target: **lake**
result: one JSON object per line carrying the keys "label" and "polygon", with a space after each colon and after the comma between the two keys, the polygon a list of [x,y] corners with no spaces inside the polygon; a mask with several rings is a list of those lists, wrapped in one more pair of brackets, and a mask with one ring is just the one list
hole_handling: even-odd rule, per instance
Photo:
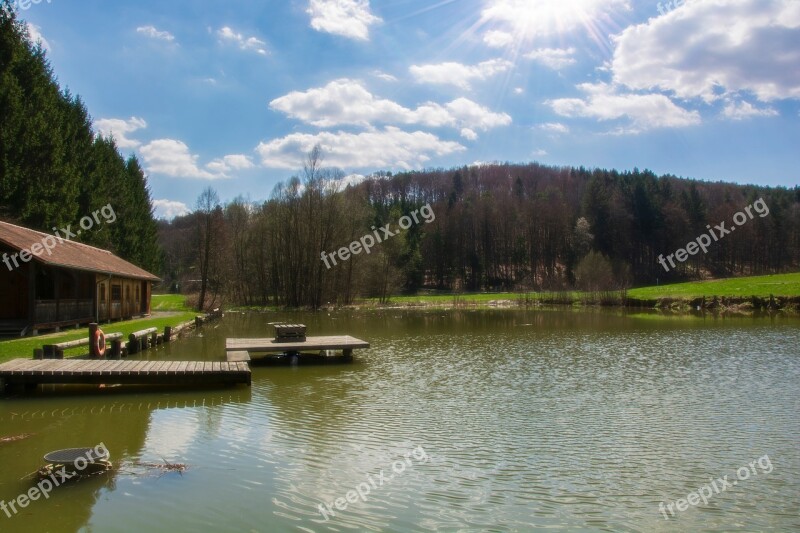
{"label": "lake", "polygon": [[[372,342],[372,349],[356,351],[353,365],[254,367],[252,387],[194,391],[46,388],[32,396],[13,396],[0,401],[0,437],[29,433],[25,440],[0,444],[0,500],[10,502],[36,484],[25,476],[43,465],[42,455],[51,450],[104,443],[118,467],[115,473],[65,485],[13,512],[0,512],[0,531],[102,532],[369,531],[751,531],[800,529],[800,319],[781,317],[763,318],[665,317],[649,314],[626,315],[618,311],[519,310],[427,311],[389,310],[306,313],[231,314],[197,333],[144,355],[149,358],[223,360],[225,337],[271,336],[271,321],[307,323],[310,335],[349,334]],[[164,463],[186,463],[182,473],[163,468]]]}

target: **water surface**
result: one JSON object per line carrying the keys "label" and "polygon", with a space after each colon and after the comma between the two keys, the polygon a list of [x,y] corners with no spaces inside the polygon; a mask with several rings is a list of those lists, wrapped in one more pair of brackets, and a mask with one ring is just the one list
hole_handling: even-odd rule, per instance
{"label": "water surface", "polygon": [[[62,487],[9,518],[0,510],[0,531],[104,532],[153,531],[528,531],[546,529],[565,531],[787,531],[800,529],[800,321],[786,318],[667,319],[602,312],[542,311],[390,311],[378,312],[232,314],[194,336],[145,355],[152,358],[222,360],[225,336],[270,336],[269,321],[306,322],[311,334],[348,334],[371,341],[371,350],[357,351],[354,365],[254,368],[252,387],[194,391],[62,389],[49,387],[35,395],[0,400],[0,435],[33,434],[25,440],[0,445],[0,500],[10,501],[34,485],[22,477],[40,467],[45,451],[105,443],[120,466],[116,474]],[[734,481],[738,469],[767,455],[771,472],[760,469],[731,488],[666,520],[659,508],[726,474]],[[190,468],[182,474],[141,469],[135,462],[185,462]],[[348,503],[347,493],[367,486],[369,494]],[[335,509],[336,498],[348,508]]]}

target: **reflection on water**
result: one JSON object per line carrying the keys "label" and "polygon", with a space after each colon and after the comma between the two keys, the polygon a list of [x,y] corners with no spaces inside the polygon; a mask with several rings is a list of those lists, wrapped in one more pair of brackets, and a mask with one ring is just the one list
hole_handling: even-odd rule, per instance
{"label": "reflection on water", "polygon": [[[356,353],[356,363],[345,366],[254,368],[253,387],[208,391],[45,391],[33,397],[7,399],[0,403],[0,436],[31,433],[25,440],[0,445],[0,499],[9,501],[32,485],[19,479],[38,467],[46,450],[106,443],[115,460],[188,463],[188,471],[147,477],[122,470],[107,480],[68,486],[10,519],[0,513],[1,531],[417,531],[460,530],[527,531],[538,529],[632,531],[800,529],[800,449],[800,323],[794,318],[656,320],[605,312],[393,311],[379,313],[233,314],[197,335],[144,355],[153,358],[221,360],[226,336],[269,336],[268,321],[306,322],[311,334],[348,334],[371,341],[373,349]],[[775,469],[666,521],[657,509],[767,453]],[[347,500],[347,494],[372,481],[368,495]],[[408,453],[422,447],[428,460],[418,462]],[[326,520],[319,505],[336,513]]]}

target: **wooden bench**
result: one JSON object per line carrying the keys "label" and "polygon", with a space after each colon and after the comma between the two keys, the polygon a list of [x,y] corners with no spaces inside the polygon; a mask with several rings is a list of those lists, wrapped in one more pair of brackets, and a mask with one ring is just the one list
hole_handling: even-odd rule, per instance
{"label": "wooden bench", "polygon": [[[34,350],[34,359],[64,359],[64,350],[85,346],[89,346],[92,341],[89,337],[81,339],[53,344],[45,345],[39,350]],[[121,345],[122,333],[110,333],[105,335],[106,343],[111,345],[109,358],[118,358],[121,354]]]}
{"label": "wooden bench", "polygon": [[[134,354],[151,347],[158,345],[158,337],[157,328],[153,327],[131,333],[128,338],[128,354]],[[161,338],[163,343],[163,335]]]}

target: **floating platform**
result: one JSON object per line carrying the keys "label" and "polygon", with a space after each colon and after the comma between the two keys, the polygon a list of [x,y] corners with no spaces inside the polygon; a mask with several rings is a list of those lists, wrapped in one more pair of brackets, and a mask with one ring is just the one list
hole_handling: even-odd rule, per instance
{"label": "floating platform", "polygon": [[53,360],[40,360],[16,359],[0,365],[0,391],[4,385],[18,385],[33,386],[41,384],[113,384],[136,385],[223,385],[251,384],[251,370],[246,362],[149,361],[87,360],[83,359]]}
{"label": "floating platform", "polygon": [[[226,340],[226,350],[228,362],[250,362],[253,358],[253,354],[264,354],[266,359],[273,358],[275,354],[285,354],[286,362],[290,362],[292,357],[305,358],[311,362],[322,363],[331,360],[351,360],[353,350],[370,348],[370,343],[350,336],[319,336],[317,337],[308,337],[304,340],[298,341],[277,340],[273,338],[232,338]],[[302,352],[341,350],[342,357],[330,357],[314,354],[307,355]]]}

